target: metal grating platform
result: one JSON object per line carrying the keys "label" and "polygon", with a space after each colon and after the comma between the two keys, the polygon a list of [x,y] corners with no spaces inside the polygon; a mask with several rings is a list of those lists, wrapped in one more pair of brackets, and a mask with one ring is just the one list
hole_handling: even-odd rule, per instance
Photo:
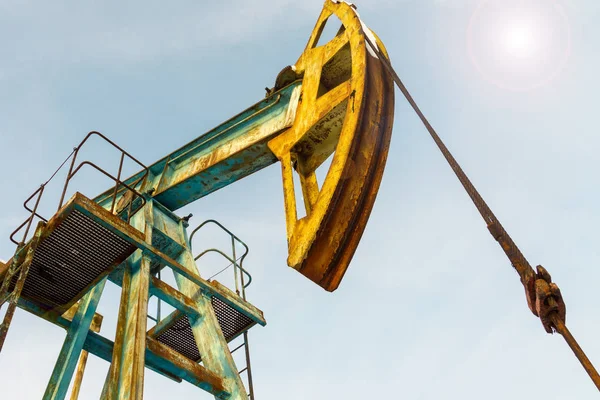
{"label": "metal grating platform", "polygon": [[[188,358],[197,362],[201,362],[201,357],[198,350],[187,315],[183,315],[180,319],[176,320],[169,328],[156,337],[158,341],[170,347]],[[243,314],[223,302],[216,297],[212,297],[211,300],[213,308],[226,341],[229,342],[253,326],[255,322]]]}
{"label": "metal grating platform", "polygon": [[[102,226],[89,217],[75,209],[70,209],[49,233],[47,237],[43,238],[35,251],[30,269],[21,295],[37,304],[44,309],[51,310],[61,313],[65,311],[78,301],[87,291],[94,284],[109,273],[135,251],[136,247]],[[12,285],[18,280],[15,275]]]}

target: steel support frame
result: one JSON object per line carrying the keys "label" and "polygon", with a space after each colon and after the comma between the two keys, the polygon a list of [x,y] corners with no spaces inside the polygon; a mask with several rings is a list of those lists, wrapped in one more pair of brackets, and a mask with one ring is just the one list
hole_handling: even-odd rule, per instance
{"label": "steel support frame", "polygon": [[[208,371],[202,366],[187,359],[167,346],[147,337],[147,346],[145,358],[147,367],[164,376],[178,382],[184,380],[206,391],[222,398],[226,398],[228,394],[222,385],[221,380],[218,376]],[[111,363],[114,346],[114,342],[90,330],[87,334],[84,345],[84,350],[106,361]],[[70,319],[64,316],[48,313],[34,304],[24,299],[19,299],[19,307],[45,320],[68,330],[72,323]]]}
{"label": "steel support frame", "polygon": [[[155,189],[152,196],[172,212],[196,200],[277,162],[277,159],[268,147],[267,142],[283,130],[293,125],[301,93],[301,81],[296,81],[281,89],[201,136],[148,167],[150,174],[142,189]],[[95,198],[104,208],[111,209],[112,188]],[[131,185],[140,181],[145,171],[142,171],[125,180],[126,184]]]}
{"label": "steel support frame", "polygon": [[147,316],[150,270],[150,258],[138,251],[126,262],[123,280],[121,301],[120,305],[111,365],[108,376],[106,396],[108,400],[126,399],[133,400],[141,400],[143,396],[143,390],[145,363]]}
{"label": "steel support frame", "polygon": [[[204,366],[210,371],[221,377],[224,385],[229,394],[228,399],[233,400],[248,400],[248,395],[229,349],[228,344],[222,332],[210,300],[211,293],[204,290],[187,277],[190,275],[201,278],[194,259],[186,230],[188,224],[153,199],[149,204],[150,209],[146,214],[148,224],[159,226],[171,226],[176,228],[172,234],[185,243],[185,248],[176,261],[179,265],[180,269],[173,269],[175,280],[179,291],[188,298],[193,299],[192,308],[198,316],[188,315],[192,331]],[[182,268],[186,273],[180,273]],[[218,399],[222,397],[218,396],[214,397]]]}
{"label": "steel support frame", "polygon": [[[106,279],[101,280],[80,302],[77,311],[60,314],[42,309],[34,303],[24,298],[19,299],[19,307],[66,329],[67,337],[51,378],[44,399],[64,399],[75,370],[78,358],[84,350],[111,363],[107,380],[105,398],[112,399],[143,399],[143,388],[144,366],[178,382],[185,380],[221,399],[246,400],[247,395],[210,301],[212,295],[217,297],[262,325],[266,324],[262,312],[216,282],[207,282],[200,277],[193,258],[185,229],[187,224],[151,198],[141,212],[137,213],[132,222],[137,231],[143,232],[143,239],[118,226],[107,220],[101,221],[105,227],[134,243],[140,249],[123,264],[122,294],[115,343],[94,332],[90,327],[93,320],[98,321],[100,316],[95,313]],[[203,366],[191,361],[167,346],[147,336],[147,306],[150,293],[158,296],[189,316],[193,332],[203,359]],[[174,260],[151,245],[153,228],[162,228],[167,221],[175,227],[171,233],[176,235],[184,245],[184,252]],[[150,276],[150,263],[158,262],[174,271],[179,291]],[[82,199],[81,212],[89,213],[86,199]]]}
{"label": "steel support frame", "polygon": [[67,334],[45,392],[42,400],[61,400],[65,399],[70,383],[74,373],[88,333],[90,330],[99,301],[107,279],[105,278],[83,297],[67,330]]}
{"label": "steel support frame", "polygon": [[[232,356],[227,342],[221,330],[208,294],[203,293],[195,298],[195,307],[201,318],[190,319],[190,325],[205,367],[223,378],[224,384],[230,394],[229,400],[247,400],[248,396]],[[175,277],[178,288],[183,294],[191,297],[198,293],[198,287],[183,276],[174,272]],[[182,256],[180,262],[191,271],[198,274],[197,268],[190,250],[186,250]]]}

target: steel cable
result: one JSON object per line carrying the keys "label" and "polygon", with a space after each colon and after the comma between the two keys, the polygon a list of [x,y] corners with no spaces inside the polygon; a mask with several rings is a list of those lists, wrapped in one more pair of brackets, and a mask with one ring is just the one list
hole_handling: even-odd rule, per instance
{"label": "steel cable", "polygon": [[[528,303],[533,313],[537,316],[535,309],[535,298],[529,298],[535,293],[535,289],[527,286],[535,283],[536,275],[532,267],[479,193],[418,106],[412,96],[395,71],[390,62],[379,50],[366,34],[365,37],[366,42],[377,55],[381,62],[416,113],[454,172],[483,218],[492,236],[498,241],[511,263],[518,273],[527,293]],[[565,325],[563,320],[558,317],[558,313],[554,312],[550,317],[554,328],[564,338],[596,386],[600,391],[600,376],[586,355]]]}

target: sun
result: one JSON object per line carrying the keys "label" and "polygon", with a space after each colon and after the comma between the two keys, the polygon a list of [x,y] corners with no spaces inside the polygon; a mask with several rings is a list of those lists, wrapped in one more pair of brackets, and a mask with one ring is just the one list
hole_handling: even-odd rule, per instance
{"label": "sun", "polygon": [[546,85],[557,77],[565,66],[570,54],[571,39],[568,18],[558,0],[480,0],[469,22],[467,38],[468,55],[475,69],[488,81],[504,89],[519,91],[529,90]]}
{"label": "sun", "polygon": [[501,34],[501,41],[502,49],[508,56],[522,59],[533,57],[539,48],[540,39],[536,34],[534,23],[530,21],[509,21]]}

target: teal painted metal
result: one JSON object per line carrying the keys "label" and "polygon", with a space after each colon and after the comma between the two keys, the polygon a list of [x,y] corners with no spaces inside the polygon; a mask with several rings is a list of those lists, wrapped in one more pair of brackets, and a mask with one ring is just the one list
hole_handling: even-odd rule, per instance
{"label": "teal painted metal", "polygon": [[81,301],[70,325],[67,329],[67,335],[56,363],[47,387],[43,397],[44,400],[63,400],[66,395],[81,352],[83,348],[88,333],[97,307],[106,282],[106,277],[90,291],[84,297]]}
{"label": "teal painted metal", "polygon": [[[228,398],[229,393],[213,383],[209,374],[204,381],[201,375],[194,370],[190,364],[194,364],[196,369],[201,368],[190,361],[187,365],[180,363],[174,362],[162,356],[160,349],[160,344],[156,344],[155,340],[148,339],[149,344],[145,354],[146,367],[166,377],[179,382],[184,380],[192,384],[213,394],[219,398]],[[114,347],[114,342],[92,331],[89,330],[84,345],[84,349],[98,357],[108,362],[112,362],[112,355]],[[19,299],[19,307],[63,328],[68,329],[72,322],[59,315],[53,315],[46,312],[27,300]]]}
{"label": "teal painted metal", "polygon": [[[149,198],[143,210],[137,213],[131,221],[139,230],[144,232],[145,240],[140,240],[137,235],[133,235],[128,224],[115,225],[110,221],[100,219],[90,210],[78,203],[74,205],[75,209],[81,213],[93,219],[103,227],[120,237],[136,246],[145,253],[155,262],[170,268],[175,272],[185,277],[198,287],[194,295],[199,291],[206,293],[217,298],[262,326],[267,325],[261,311],[246,302],[234,293],[225,289],[224,287],[212,284],[201,278],[198,273],[186,267],[173,258],[160,251],[161,246],[165,248],[174,248],[173,243],[177,243],[181,249],[188,248],[187,239],[182,219],[153,199]],[[159,241],[155,241],[157,237],[161,237]]]}
{"label": "teal painted metal", "polygon": [[[123,288],[115,343],[88,329],[106,281],[106,275],[84,297],[72,322],[61,316],[50,313],[23,299],[18,302],[21,307],[66,329],[67,336],[44,396],[44,400],[64,399],[82,349],[111,362],[106,384],[106,399],[141,399],[145,366],[176,381],[185,380],[223,399],[246,400],[247,394],[216,317],[210,298],[215,297],[260,325],[266,325],[262,312],[217,282],[210,283],[200,278],[186,233],[187,223],[177,216],[172,211],[278,161],[266,145],[270,139],[293,123],[301,87],[300,82],[294,82],[226,122],[125,181],[144,198],[135,200],[140,207],[136,215],[122,215],[126,221],[103,219],[84,197],[83,204],[74,204],[75,209],[106,229],[140,249],[109,277]],[[146,335],[148,298],[153,294],[187,315],[205,367],[199,366]],[[128,191],[116,186],[94,200],[107,210],[113,209],[117,201],[124,201]],[[153,264],[159,268],[166,266],[173,270],[179,291],[151,278]],[[238,263],[234,256],[232,262],[238,271],[243,272],[242,261]],[[252,281],[248,274],[247,285]]]}
{"label": "teal painted metal", "polygon": [[[283,88],[239,114],[148,167],[151,175],[140,191],[146,192],[152,189],[154,198],[170,210],[175,210],[249,175],[275,163],[277,159],[267,146],[267,141],[283,129],[292,125],[295,114],[295,110],[300,92],[301,82],[297,81]],[[95,199],[106,208],[110,208],[112,191],[109,190]],[[126,184],[133,184],[142,177],[143,171],[125,180]]]}
{"label": "teal painted metal", "polygon": [[[186,231],[187,223],[149,196],[144,206],[131,220],[131,225],[109,213],[78,193],[60,212],[77,212],[130,243],[139,249],[124,263],[122,283],[123,290],[115,343],[89,330],[100,293],[107,279],[107,272],[99,277],[93,291],[84,295],[83,304],[90,300],[90,305],[80,309],[73,322],[56,312],[49,312],[40,305],[20,299],[19,306],[68,330],[68,336],[49,384],[45,399],[63,399],[71,379],[77,360],[82,348],[112,363],[107,386],[107,399],[118,398],[140,399],[143,388],[144,365],[174,380],[186,380],[220,398],[230,398],[234,400],[246,400],[246,393],[211,303],[213,296],[262,326],[266,324],[262,312],[217,282],[208,282],[200,277],[195,265]],[[157,294],[183,312],[191,315],[190,322],[205,368],[152,338],[146,338],[147,308],[150,287]],[[176,276],[179,292],[154,279],[151,286],[150,265],[154,263],[171,268]],[[161,250],[169,251],[174,258],[164,254]]]}
{"label": "teal painted metal", "polygon": [[146,343],[147,310],[150,270],[150,259],[139,250],[127,261],[124,276],[115,343],[109,375],[107,390],[107,399],[141,399],[143,391]]}
{"label": "teal painted metal", "polygon": [[[150,280],[150,294],[155,296],[159,299],[170,305],[180,311],[186,314],[189,318],[193,319],[202,317],[197,312],[193,303],[193,299],[190,298],[177,291],[158,279],[154,278]],[[161,322],[159,319],[157,323]]]}
{"label": "teal painted metal", "polygon": [[[217,372],[223,380],[225,387],[229,393],[231,400],[247,400],[248,397],[225,338],[221,329],[210,300],[211,294],[203,291],[198,295],[198,286],[178,271],[174,271],[175,278],[179,291],[184,295],[194,300],[193,305],[199,318],[190,318],[190,324],[199,352],[202,356],[202,363],[208,370]],[[156,206],[157,201],[153,200],[147,203],[146,223],[168,232],[173,239],[185,243],[184,251],[178,256],[177,261],[189,275],[199,276],[186,231],[187,223],[169,211],[160,206]]]}

